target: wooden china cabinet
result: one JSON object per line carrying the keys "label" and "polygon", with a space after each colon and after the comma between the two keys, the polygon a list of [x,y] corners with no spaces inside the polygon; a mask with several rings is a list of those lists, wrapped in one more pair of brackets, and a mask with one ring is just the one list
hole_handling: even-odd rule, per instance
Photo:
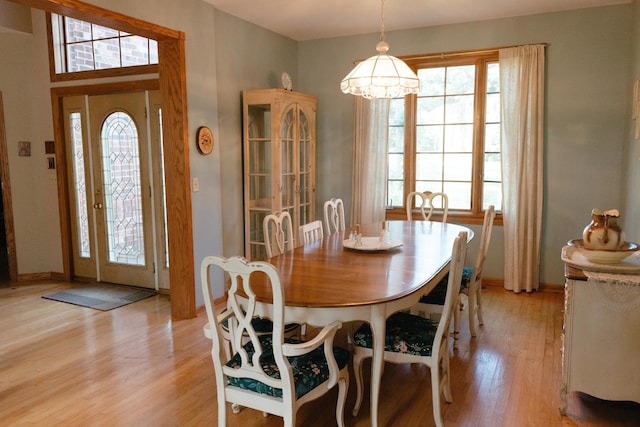
{"label": "wooden china cabinet", "polygon": [[243,143],[245,256],[250,260],[261,260],[265,258],[265,247],[263,235],[263,220],[266,215],[278,211],[288,211],[292,218],[294,239],[298,238],[298,227],[315,219],[315,179],[316,109],[317,101],[314,96],[280,89],[243,90]]}

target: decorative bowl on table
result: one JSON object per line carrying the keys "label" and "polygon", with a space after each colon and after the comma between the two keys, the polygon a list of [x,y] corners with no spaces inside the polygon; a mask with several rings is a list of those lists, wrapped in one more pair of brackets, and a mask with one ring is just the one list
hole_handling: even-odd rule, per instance
{"label": "decorative bowl on table", "polygon": [[568,245],[577,247],[585,258],[590,262],[601,264],[617,264],[621,262],[626,258],[630,256],[640,249],[637,244],[630,242],[624,242],[624,244],[617,249],[607,250],[602,250],[590,249],[585,247],[583,239],[576,239],[568,241]]}
{"label": "decorative bowl on table", "polygon": [[386,241],[381,240],[379,237],[361,237],[360,241],[348,239],[343,241],[343,247],[354,250],[366,252],[377,252],[388,251],[396,249],[403,245],[402,241],[390,239]]}

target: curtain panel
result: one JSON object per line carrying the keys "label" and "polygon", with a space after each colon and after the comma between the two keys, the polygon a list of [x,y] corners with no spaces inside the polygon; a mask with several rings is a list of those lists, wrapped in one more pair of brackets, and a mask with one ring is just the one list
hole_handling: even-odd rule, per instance
{"label": "curtain panel", "polygon": [[523,291],[530,292],[539,288],[540,245],[542,222],[543,192],[543,144],[545,45],[529,45],[503,49],[499,51],[500,70],[502,175],[503,191],[503,219],[505,247],[504,280],[504,287],[517,293]]}
{"label": "curtain panel", "polygon": [[353,167],[351,225],[379,222],[385,220],[386,198],[387,162],[388,129],[390,100],[386,99],[367,100],[361,97],[355,97],[355,121]]}

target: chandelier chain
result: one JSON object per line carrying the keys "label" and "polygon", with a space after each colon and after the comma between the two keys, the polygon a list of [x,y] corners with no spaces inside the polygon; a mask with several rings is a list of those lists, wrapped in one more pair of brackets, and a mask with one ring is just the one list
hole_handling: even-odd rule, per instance
{"label": "chandelier chain", "polygon": [[384,28],[384,0],[381,0],[381,28],[380,41],[385,41]]}

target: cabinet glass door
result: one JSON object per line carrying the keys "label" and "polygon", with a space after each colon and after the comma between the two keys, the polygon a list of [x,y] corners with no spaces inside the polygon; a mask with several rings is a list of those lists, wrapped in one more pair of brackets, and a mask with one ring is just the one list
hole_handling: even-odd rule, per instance
{"label": "cabinet glass door", "polygon": [[281,184],[282,186],[280,211],[287,211],[291,216],[294,227],[297,231],[297,225],[301,225],[295,213],[297,185],[295,147],[296,132],[295,125],[296,108],[293,104],[284,114],[281,123],[281,133],[280,137],[281,151]]}
{"label": "cabinet glass door", "polygon": [[311,217],[311,206],[313,194],[311,174],[312,174],[312,143],[311,131],[309,121],[303,110],[300,110],[298,117],[299,122],[298,127],[298,142],[299,186],[299,218],[300,224],[304,224],[314,220]]}
{"label": "cabinet glass door", "polygon": [[271,113],[269,105],[251,105],[249,109],[248,138],[248,181],[247,186],[249,205],[249,235],[251,251],[249,255],[252,260],[265,258],[264,238],[262,228],[264,217],[271,212],[272,200],[272,142],[270,138],[271,132]]}

